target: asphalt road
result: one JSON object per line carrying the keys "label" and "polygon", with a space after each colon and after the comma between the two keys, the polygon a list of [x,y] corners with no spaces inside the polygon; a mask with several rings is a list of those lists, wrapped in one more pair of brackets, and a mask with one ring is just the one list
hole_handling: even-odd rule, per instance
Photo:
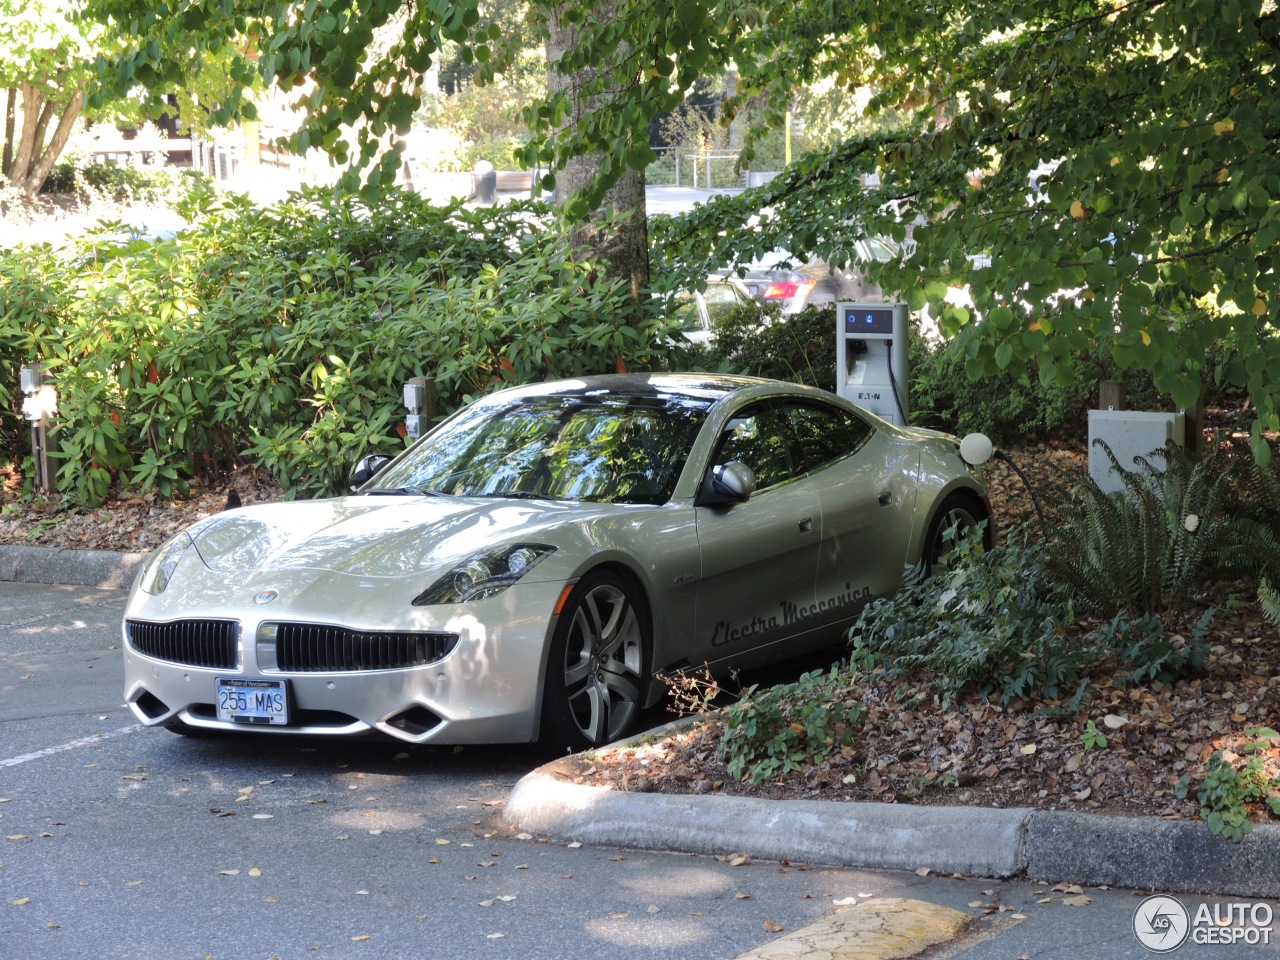
{"label": "asphalt road", "polygon": [[[500,809],[513,784],[543,759],[525,746],[454,750],[255,736],[197,741],[138,725],[122,704],[119,626],[123,592],[0,582],[0,960],[246,958],[667,958],[689,960],[729,958],[827,914],[838,902],[876,897],[927,899],[974,915],[973,934],[929,957],[954,956],[977,960],[1120,960],[1150,956],[1131,931],[1139,896],[1130,891],[1088,890],[1071,906],[1072,892],[1035,884],[816,867],[731,857],[714,858],[544,842],[502,824]],[[1179,959],[1280,957],[1280,946],[1188,945],[1171,954]],[[1191,907],[1225,900],[1183,897]]]}

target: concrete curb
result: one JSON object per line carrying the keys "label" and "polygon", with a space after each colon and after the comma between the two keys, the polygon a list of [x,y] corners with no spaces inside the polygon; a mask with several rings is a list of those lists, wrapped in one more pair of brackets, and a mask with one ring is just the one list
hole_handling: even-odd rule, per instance
{"label": "concrete curb", "polygon": [[1211,833],[1203,821],[1167,821],[1152,817],[1112,817],[1079,813],[1036,811],[1028,821],[1025,848],[1027,875],[1034,879],[1071,882],[1086,885],[1265,898],[1280,898],[1280,826],[1259,824],[1239,844]]}
{"label": "concrete curb", "polygon": [[536,770],[519,781],[506,802],[504,817],[524,831],[567,841],[716,855],[742,852],[757,858],[905,870],[927,867],[939,872],[999,877],[1014,876],[1026,864],[1021,852],[1028,809],[959,808],[796,800],[780,801],[741,797],[644,794],[566,783]]}
{"label": "concrete curb", "polygon": [[569,783],[535,770],[516,783],[504,810],[504,819],[522,830],[557,840],[712,855],[745,853],[759,859],[800,861],[857,868],[912,870],[927,866],[936,872],[1002,878],[1022,875],[1034,880],[1270,899],[1280,895],[1280,826],[1260,825],[1239,844],[1211,835],[1206,823],[1033,810],[1029,808],[977,808],[635,793]]}
{"label": "concrete curb", "polygon": [[73,585],[121,589],[128,588],[148,553],[125,553],[106,551],[0,545],[0,581]]}

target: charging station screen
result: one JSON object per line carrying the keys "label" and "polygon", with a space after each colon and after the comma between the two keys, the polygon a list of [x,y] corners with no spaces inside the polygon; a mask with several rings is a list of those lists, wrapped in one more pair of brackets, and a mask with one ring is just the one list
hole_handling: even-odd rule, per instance
{"label": "charging station screen", "polygon": [[881,309],[847,309],[845,315],[845,332],[849,334],[861,334],[879,336],[892,336],[894,313],[893,308]]}

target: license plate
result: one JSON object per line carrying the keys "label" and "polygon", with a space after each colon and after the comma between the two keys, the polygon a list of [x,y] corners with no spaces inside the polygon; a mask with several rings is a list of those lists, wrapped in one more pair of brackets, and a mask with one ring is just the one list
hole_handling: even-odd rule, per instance
{"label": "license plate", "polygon": [[217,718],[222,721],[252,724],[268,724],[279,725],[288,723],[288,700],[286,681],[228,678],[218,678],[216,706]]}

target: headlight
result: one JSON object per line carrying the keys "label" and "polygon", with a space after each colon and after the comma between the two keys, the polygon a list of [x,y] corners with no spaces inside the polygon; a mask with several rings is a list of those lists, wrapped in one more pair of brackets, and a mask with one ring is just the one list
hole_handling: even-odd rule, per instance
{"label": "headlight", "polygon": [[431,605],[463,602],[488,598],[501,592],[519,580],[545,557],[555,551],[554,547],[537,544],[517,544],[499,548],[468,558],[443,576],[413,601],[413,605]]}
{"label": "headlight", "polygon": [[147,562],[143,570],[139,583],[140,588],[145,592],[152,595],[158,595],[164,592],[168,585],[173,572],[185,551],[193,546],[193,542],[188,534],[182,533],[157,550]]}

